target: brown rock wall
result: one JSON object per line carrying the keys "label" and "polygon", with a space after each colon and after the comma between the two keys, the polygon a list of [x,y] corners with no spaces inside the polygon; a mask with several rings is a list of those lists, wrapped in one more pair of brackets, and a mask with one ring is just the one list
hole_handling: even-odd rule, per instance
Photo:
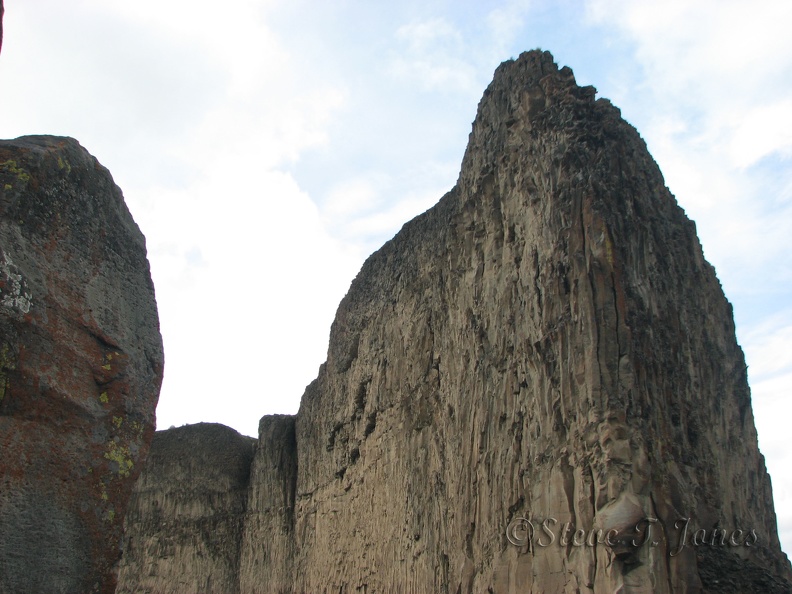
{"label": "brown rock wall", "polygon": [[339,308],[331,332],[327,362],[304,394],[291,436],[290,422],[263,421],[251,479],[240,564],[240,592],[661,592],[790,591],[792,572],[778,542],[769,478],[758,449],[742,352],[736,342],[731,308],[710,265],[705,261],[693,225],[673,199],[639,135],[607,100],[596,100],[593,87],[578,87],[569,68],[558,69],[549,54],[534,50],[500,66],[480,105],[457,184],[436,206],[415,219],[366,261]]}
{"label": "brown rock wall", "polygon": [[135,487],[126,521],[123,561],[120,568],[118,592],[132,594],[195,594],[232,594],[239,591],[239,573],[240,545],[247,500],[247,492],[255,441],[221,425],[204,423],[155,433],[146,469]]}
{"label": "brown rock wall", "polygon": [[[558,70],[548,53],[532,52],[501,66],[482,100],[456,188],[368,260],[341,305],[331,335],[328,362],[303,399],[298,418],[297,543],[295,592],[366,588],[380,591],[545,591],[698,592],[705,588],[694,546],[676,553],[676,521],[688,517],[696,529],[756,530],[758,543],[723,550],[790,575],[788,564],[779,551],[769,480],[757,447],[743,356],[735,340],[731,311],[711,266],[705,262],[693,225],[676,204],[638,134],[606,100],[594,101],[594,88],[578,88],[569,68]],[[642,518],[657,518],[658,546],[559,546],[565,524],[588,531],[632,528]],[[512,546],[505,528],[521,516],[549,525],[554,546]],[[367,561],[349,566],[342,561],[364,554]]]}

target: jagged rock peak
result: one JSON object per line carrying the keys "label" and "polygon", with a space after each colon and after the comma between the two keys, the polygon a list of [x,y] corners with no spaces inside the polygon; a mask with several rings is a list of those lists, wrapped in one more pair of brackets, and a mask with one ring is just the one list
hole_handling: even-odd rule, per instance
{"label": "jagged rock peak", "polygon": [[[473,165],[469,160],[477,152],[488,154],[508,154],[521,146],[514,133],[527,132],[537,126],[545,128],[572,121],[589,119],[596,90],[592,86],[578,87],[572,71],[569,67],[558,68],[550,52],[534,51],[522,53],[519,59],[504,62],[496,69],[493,80],[484,93],[479,105],[461,171],[470,173]],[[558,122],[561,117],[565,118],[566,122]]]}
{"label": "jagged rock peak", "polygon": [[[500,66],[481,101],[456,186],[433,208],[410,222],[366,261],[341,303],[331,329],[327,361],[306,390],[296,419],[262,421],[243,532],[238,585],[240,592],[619,592],[623,593],[789,592],[792,572],[779,546],[770,482],[757,444],[743,354],[736,342],[732,314],[713,269],[704,259],[694,226],[675,202],[639,135],[607,100],[595,100],[594,88],[577,86],[569,68],[558,69],[547,52],[532,51]],[[183,592],[167,571],[146,574],[155,591]]]}

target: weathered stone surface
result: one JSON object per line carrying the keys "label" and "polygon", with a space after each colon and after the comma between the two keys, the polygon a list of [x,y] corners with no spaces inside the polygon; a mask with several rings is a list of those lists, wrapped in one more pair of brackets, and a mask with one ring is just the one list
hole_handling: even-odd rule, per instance
{"label": "weathered stone surface", "polygon": [[108,171],[72,139],[38,136],[0,142],[0,536],[0,592],[113,592],[125,509],[154,430],[154,414],[163,372],[163,354],[156,307],[144,241]]}
{"label": "weathered stone surface", "polygon": [[124,552],[119,571],[118,594],[191,594],[196,592],[223,594],[245,591],[261,591],[262,579],[267,592],[288,591],[291,586],[290,565],[294,542],[293,526],[296,471],[295,416],[273,415],[261,418],[258,441],[221,425],[204,423],[155,433],[146,465],[134,489],[125,523]]}
{"label": "weathered stone surface", "polygon": [[146,467],[135,488],[127,517],[123,559],[119,573],[118,593],[205,593],[230,594],[239,591],[239,574],[240,545],[255,440],[219,424],[198,424],[155,433]]}
{"label": "weathered stone surface", "polygon": [[294,509],[297,474],[297,450],[295,436],[295,416],[269,415],[260,420],[258,445],[252,467],[246,519],[242,543],[240,563],[240,592],[261,592],[262,584],[266,584],[268,592],[290,592],[293,579],[292,563],[296,541],[294,533]]}
{"label": "weathered stone surface", "polygon": [[[256,524],[246,524],[240,561],[240,592],[633,592],[681,593],[738,591],[789,592],[792,585],[789,563],[779,546],[769,478],[757,446],[744,358],[735,340],[732,312],[711,266],[704,260],[694,225],[677,205],[639,135],[607,100],[595,100],[595,89],[577,86],[569,68],[558,69],[548,53],[534,51],[501,65],[480,104],[457,184],[435,207],[405,225],[400,233],[367,260],[340,306],[332,328],[327,361],[304,394],[292,437],[284,425],[271,425],[257,451],[258,470],[251,475]],[[296,484],[287,463],[296,448]],[[159,591],[171,591],[171,582],[161,581]]]}
{"label": "weathered stone surface", "polygon": [[3,27],[2,21],[3,19],[4,9],[2,0],[0,0],[0,52],[2,49]]}

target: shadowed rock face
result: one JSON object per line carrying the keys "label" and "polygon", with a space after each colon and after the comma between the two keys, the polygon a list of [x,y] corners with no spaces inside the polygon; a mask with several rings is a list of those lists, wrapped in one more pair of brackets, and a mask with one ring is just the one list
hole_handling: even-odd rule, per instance
{"label": "shadowed rock face", "polygon": [[156,307],[144,241],[109,173],[73,139],[38,136],[0,142],[0,535],[0,592],[113,592],[125,509],[154,431],[154,416],[163,370],[163,354]]}
{"label": "shadowed rock face", "polygon": [[[272,459],[269,473],[251,472],[250,494],[240,559],[239,592],[707,592],[788,592],[792,586],[789,563],[779,546],[769,478],[757,444],[743,354],[736,343],[731,308],[710,265],[704,259],[694,226],[675,202],[639,135],[607,100],[596,100],[593,87],[578,87],[569,68],[558,69],[548,52],[532,51],[501,65],[480,103],[457,185],[433,208],[405,225],[398,235],[368,259],[340,305],[331,332],[328,359],[304,394],[291,437],[263,429],[255,460]],[[165,578],[151,592],[187,592]]]}
{"label": "shadowed rock face", "polygon": [[[204,423],[156,432],[146,466],[135,487],[125,525],[124,552],[119,574],[118,594],[162,593],[204,593],[231,594],[243,591],[274,591],[273,578],[283,579],[292,557],[294,489],[296,474],[296,456],[293,415],[264,416],[260,423],[258,441],[221,425]],[[261,590],[261,582],[270,585]]]}
{"label": "shadowed rock face", "polygon": [[216,424],[199,424],[155,433],[145,471],[137,483],[126,520],[127,530],[117,592],[131,594],[166,591],[156,588],[164,582],[178,585],[174,591],[238,593],[238,571],[244,514],[247,504],[248,487],[255,440],[224,426]]}

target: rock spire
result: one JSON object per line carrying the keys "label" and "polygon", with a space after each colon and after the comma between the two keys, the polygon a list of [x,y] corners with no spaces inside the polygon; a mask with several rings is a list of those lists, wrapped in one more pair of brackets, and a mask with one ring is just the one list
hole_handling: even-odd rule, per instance
{"label": "rock spire", "polygon": [[[595,98],[595,88],[578,86],[570,68],[558,68],[548,52],[531,51],[501,65],[481,100],[457,184],[436,206],[413,220],[366,261],[340,305],[332,327],[327,361],[305,392],[296,418],[264,418],[252,465],[239,542],[237,582],[204,592],[657,592],[789,592],[790,565],[779,546],[770,482],[758,447],[743,354],[736,342],[732,312],[712,267],[705,261],[693,224],[676,203],[638,133],[609,101]],[[171,578],[176,556],[151,559],[141,545],[142,523],[128,523],[125,591],[188,592]],[[172,516],[162,516],[160,538],[166,539]],[[196,462],[186,459],[160,487]],[[138,486],[140,496],[152,483],[147,479]]]}

